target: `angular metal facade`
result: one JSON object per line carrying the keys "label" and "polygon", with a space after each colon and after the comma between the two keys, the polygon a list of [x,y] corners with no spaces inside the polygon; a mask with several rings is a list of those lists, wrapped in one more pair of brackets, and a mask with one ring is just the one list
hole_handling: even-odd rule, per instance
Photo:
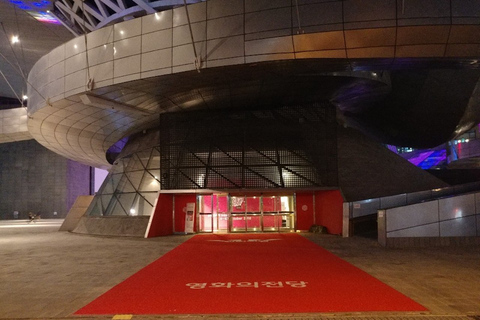
{"label": "angular metal facade", "polygon": [[221,110],[162,114],[160,118],[161,189],[207,189],[211,188],[230,189],[287,188],[332,187],[338,186],[337,167],[336,120],[335,109],[332,105],[325,103],[306,106],[283,107],[278,109],[259,110],[219,111]]}

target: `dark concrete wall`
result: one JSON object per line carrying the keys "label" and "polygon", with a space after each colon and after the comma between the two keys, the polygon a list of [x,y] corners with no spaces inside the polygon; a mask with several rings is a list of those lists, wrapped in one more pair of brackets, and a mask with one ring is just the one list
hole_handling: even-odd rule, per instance
{"label": "dark concrete wall", "polygon": [[480,169],[445,169],[443,170],[426,170],[431,174],[451,185],[457,185],[470,183],[479,182],[480,180]]}
{"label": "dark concrete wall", "polygon": [[435,189],[449,186],[448,184],[409,162],[398,155],[390,151],[381,144],[371,140],[355,130],[339,128],[338,133],[338,155],[339,185],[346,201],[348,202],[406,193]]}
{"label": "dark concrete wall", "polygon": [[[0,144],[0,219],[13,219],[13,211],[19,211],[19,218],[26,219],[29,212],[41,213],[42,218],[64,218],[78,195],[88,195],[90,191],[90,167],[69,160],[47,149],[34,140],[24,141]],[[57,212],[56,217],[53,212]]]}
{"label": "dark concrete wall", "polygon": [[89,195],[93,193],[91,189],[91,167],[71,160],[66,159],[67,162],[66,167],[66,187],[67,191],[66,198],[67,213],[75,202],[78,196],[83,195]]}

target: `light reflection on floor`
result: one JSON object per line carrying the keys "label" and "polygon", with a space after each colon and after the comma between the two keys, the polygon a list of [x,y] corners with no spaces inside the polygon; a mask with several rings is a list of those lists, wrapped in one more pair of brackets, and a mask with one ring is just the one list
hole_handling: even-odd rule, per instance
{"label": "light reflection on floor", "polygon": [[64,220],[62,219],[43,219],[45,220],[39,219],[41,220],[28,221],[30,220],[6,220],[0,221],[0,228],[24,228],[37,227],[56,226],[60,227]]}

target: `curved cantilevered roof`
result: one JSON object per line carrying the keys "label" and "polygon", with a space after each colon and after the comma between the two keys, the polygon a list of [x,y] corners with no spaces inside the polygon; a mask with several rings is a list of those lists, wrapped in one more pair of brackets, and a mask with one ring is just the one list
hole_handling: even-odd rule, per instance
{"label": "curved cantilevered roof", "polygon": [[[289,1],[211,0],[137,18],[100,29],[63,44],[39,60],[29,75],[29,132],[44,146],[71,159],[99,167],[108,167],[106,151],[119,140],[133,133],[158,124],[158,115],[164,112],[182,112],[193,109],[210,108],[218,109],[293,105],[328,100],[339,108],[339,122],[353,126],[387,143],[434,146],[469,129],[479,121],[480,71],[480,20],[459,1],[423,1],[407,2],[402,6],[393,1],[339,1],[325,2],[309,1],[295,2]],[[468,2],[471,7],[479,6],[478,2]]]}

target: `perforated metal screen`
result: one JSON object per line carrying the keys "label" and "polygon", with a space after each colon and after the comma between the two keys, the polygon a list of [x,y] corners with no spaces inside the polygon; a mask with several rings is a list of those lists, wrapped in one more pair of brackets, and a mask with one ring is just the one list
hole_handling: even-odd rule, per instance
{"label": "perforated metal screen", "polygon": [[337,157],[335,108],[328,104],[315,104],[308,106],[285,107],[273,110],[209,111],[161,114],[160,122],[161,189],[233,188],[281,188],[328,187],[337,186]]}

